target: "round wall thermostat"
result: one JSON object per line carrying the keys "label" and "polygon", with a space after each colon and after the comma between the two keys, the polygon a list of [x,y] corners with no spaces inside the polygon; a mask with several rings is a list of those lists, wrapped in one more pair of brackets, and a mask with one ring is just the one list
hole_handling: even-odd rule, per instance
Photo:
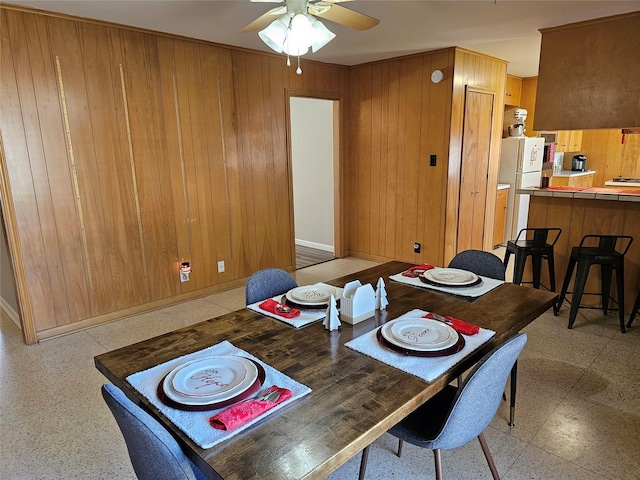
{"label": "round wall thermostat", "polygon": [[431,79],[433,83],[437,83],[441,82],[444,78],[444,73],[440,70],[434,70],[432,74],[431,75]]}

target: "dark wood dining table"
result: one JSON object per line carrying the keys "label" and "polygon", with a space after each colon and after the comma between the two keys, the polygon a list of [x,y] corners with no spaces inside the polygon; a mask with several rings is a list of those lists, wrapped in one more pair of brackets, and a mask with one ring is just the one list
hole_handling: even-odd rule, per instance
{"label": "dark wood dining table", "polygon": [[[247,309],[243,309],[100,355],[95,357],[95,365],[109,380],[150,413],[172,433],[191,460],[212,479],[300,479],[323,478],[361,451],[407,415],[476,363],[484,354],[513,336],[553,305],[557,299],[556,293],[506,283],[474,300],[390,281],[389,276],[406,270],[411,264],[393,261],[327,282],[340,287],[355,279],[375,286],[380,276],[385,280],[388,303],[387,310],[376,311],[375,316],[353,326],[343,322],[339,330],[327,331],[320,321],[299,329]],[[228,341],[312,389],[311,393],[267,417],[259,423],[210,449],[202,449],[165,417],[127,382],[127,376],[224,341]],[[496,332],[491,340],[431,384],[347,347],[345,343],[415,308],[456,317]]]}

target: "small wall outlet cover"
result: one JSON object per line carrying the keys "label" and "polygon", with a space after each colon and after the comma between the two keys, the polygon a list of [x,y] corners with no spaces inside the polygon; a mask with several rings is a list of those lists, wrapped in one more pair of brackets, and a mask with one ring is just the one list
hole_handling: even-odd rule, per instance
{"label": "small wall outlet cover", "polygon": [[184,283],[185,282],[189,281],[189,273],[183,272],[181,270],[180,275],[180,281]]}
{"label": "small wall outlet cover", "polygon": [[218,261],[218,273],[223,273],[225,270],[225,262],[223,261]]}
{"label": "small wall outlet cover", "polygon": [[421,249],[421,244],[417,242],[413,244],[414,252],[415,253],[420,253]]}

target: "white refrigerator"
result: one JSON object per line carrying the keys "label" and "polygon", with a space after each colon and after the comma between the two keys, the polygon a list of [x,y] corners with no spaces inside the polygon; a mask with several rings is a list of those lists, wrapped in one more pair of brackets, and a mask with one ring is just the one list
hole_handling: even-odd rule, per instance
{"label": "white refrigerator", "polygon": [[510,184],[508,196],[506,217],[505,232],[507,239],[515,239],[520,230],[527,227],[529,204],[530,196],[515,193],[517,189],[525,187],[540,186],[544,152],[544,138],[532,137],[509,137],[503,139],[501,143],[501,155],[499,171],[499,183]]}

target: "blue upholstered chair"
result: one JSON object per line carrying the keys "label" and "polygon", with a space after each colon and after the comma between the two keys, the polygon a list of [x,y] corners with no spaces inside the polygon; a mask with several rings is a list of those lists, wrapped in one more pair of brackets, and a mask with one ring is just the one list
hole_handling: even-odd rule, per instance
{"label": "blue upholstered chair", "polygon": [[[433,450],[435,459],[436,478],[442,480],[441,450],[453,449],[464,445],[476,437],[478,438],[494,479],[500,479],[483,433],[496,413],[510,371],[527,341],[527,334],[518,334],[486,355],[472,370],[459,388],[449,385],[389,430],[390,433],[400,439],[398,456],[401,452],[402,442],[406,441],[417,446]],[[359,479],[364,480],[369,447],[363,451]]]}
{"label": "blue upholstered chair", "polygon": [[124,393],[113,385],[107,384],[102,386],[102,395],[116,420],[124,437],[132,465],[138,479],[143,480],[204,480],[208,478],[185,455],[174,438],[156,420],[126,397]]}
{"label": "blue upholstered chair", "polygon": [[277,295],[283,294],[292,289],[298,286],[296,282],[290,274],[283,270],[275,268],[267,268],[259,271],[250,276],[246,284],[246,304],[249,305]]}
{"label": "blue upholstered chair", "polygon": [[499,280],[505,280],[505,267],[501,259],[491,253],[479,250],[466,250],[457,254],[451,261],[448,266],[450,268],[456,268],[466,270],[482,276],[488,277]]}

